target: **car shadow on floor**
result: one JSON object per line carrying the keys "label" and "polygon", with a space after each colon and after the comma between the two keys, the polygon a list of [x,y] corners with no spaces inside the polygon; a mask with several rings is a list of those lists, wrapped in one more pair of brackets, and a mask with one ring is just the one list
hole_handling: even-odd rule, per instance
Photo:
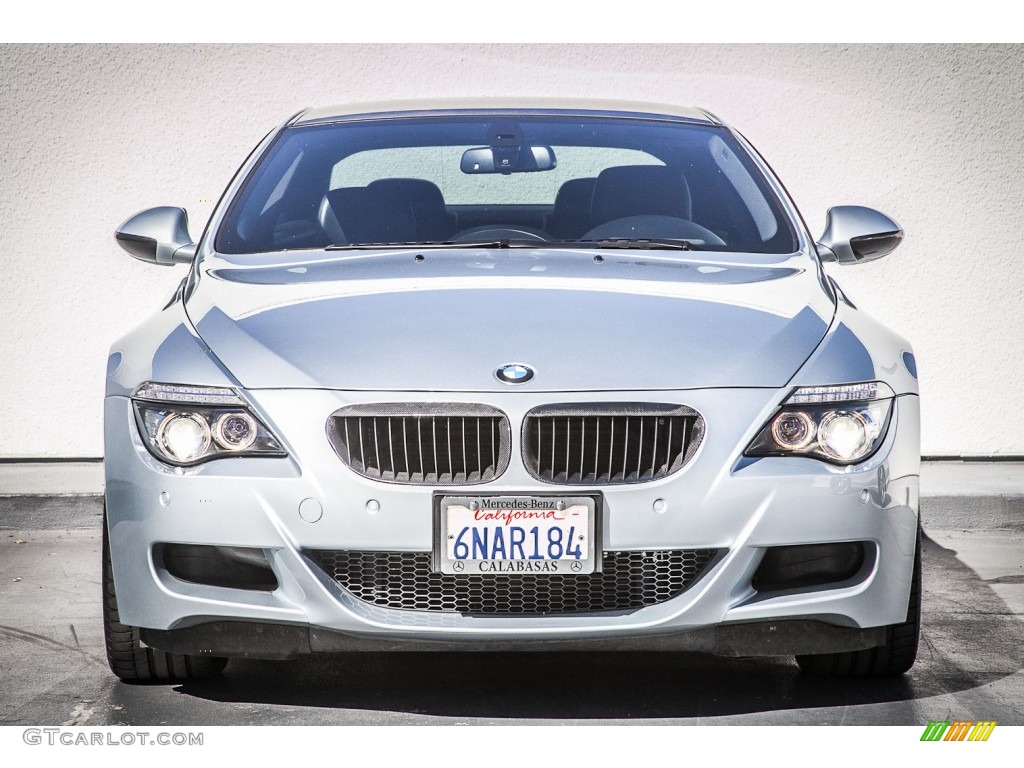
{"label": "car shadow on floor", "polygon": [[407,653],[316,656],[288,662],[235,660],[220,680],[182,685],[175,689],[179,694],[206,700],[401,713],[460,718],[557,720],[699,718],[908,701],[976,688],[1013,674],[1023,667],[1020,648],[1024,647],[1024,625],[985,582],[946,549],[924,536],[925,578],[923,636],[916,666],[905,676],[888,679],[821,680],[802,675],[791,658],[733,659],[682,653]]}

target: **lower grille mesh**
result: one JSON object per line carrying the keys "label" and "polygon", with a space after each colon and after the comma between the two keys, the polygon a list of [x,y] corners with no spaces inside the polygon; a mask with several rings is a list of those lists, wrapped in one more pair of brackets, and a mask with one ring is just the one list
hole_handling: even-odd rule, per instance
{"label": "lower grille mesh", "polygon": [[358,599],[382,607],[421,611],[487,615],[587,613],[631,609],[658,604],[675,597],[701,577],[717,553],[715,549],[695,550],[625,551],[604,552],[602,572],[590,574],[472,575],[439,574],[431,571],[431,553],[406,553],[351,551],[307,551],[307,556]]}

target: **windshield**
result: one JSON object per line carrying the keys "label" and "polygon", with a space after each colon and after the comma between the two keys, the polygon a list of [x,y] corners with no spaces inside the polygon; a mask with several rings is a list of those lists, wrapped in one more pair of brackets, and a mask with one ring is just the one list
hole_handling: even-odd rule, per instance
{"label": "windshield", "polygon": [[780,254],[798,250],[793,227],[760,172],[728,130],[717,126],[648,119],[564,116],[477,116],[389,119],[286,128],[247,179],[218,232],[215,249],[228,254],[383,245],[494,244],[510,247],[555,244],[566,247],[684,247],[688,249]]}

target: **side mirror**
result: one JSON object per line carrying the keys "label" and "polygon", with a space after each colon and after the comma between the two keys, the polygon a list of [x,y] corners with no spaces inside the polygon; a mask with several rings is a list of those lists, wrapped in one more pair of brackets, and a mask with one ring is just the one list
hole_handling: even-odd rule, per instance
{"label": "side mirror", "polygon": [[827,211],[825,230],[817,244],[820,258],[824,262],[837,262],[841,264],[858,264],[882,258],[892,252],[902,241],[904,233],[901,227],[893,220],[877,210],[860,206],[836,206]]}
{"label": "side mirror", "polygon": [[128,219],[117,228],[115,235],[118,244],[132,256],[145,262],[167,266],[182,263],[190,263],[196,254],[196,244],[192,242],[188,231],[187,214],[184,209],[176,207],[156,207],[138,213]]}

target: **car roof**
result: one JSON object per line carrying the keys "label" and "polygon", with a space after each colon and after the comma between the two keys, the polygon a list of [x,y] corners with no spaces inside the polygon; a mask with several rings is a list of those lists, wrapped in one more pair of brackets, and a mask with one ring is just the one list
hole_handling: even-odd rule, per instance
{"label": "car roof", "polygon": [[406,117],[468,114],[542,114],[633,117],[650,119],[654,118],[713,124],[722,124],[717,117],[703,109],[655,103],[597,99],[521,98],[446,98],[442,99],[395,100],[337,105],[303,110],[290,119],[289,124],[300,125],[392,117]]}

